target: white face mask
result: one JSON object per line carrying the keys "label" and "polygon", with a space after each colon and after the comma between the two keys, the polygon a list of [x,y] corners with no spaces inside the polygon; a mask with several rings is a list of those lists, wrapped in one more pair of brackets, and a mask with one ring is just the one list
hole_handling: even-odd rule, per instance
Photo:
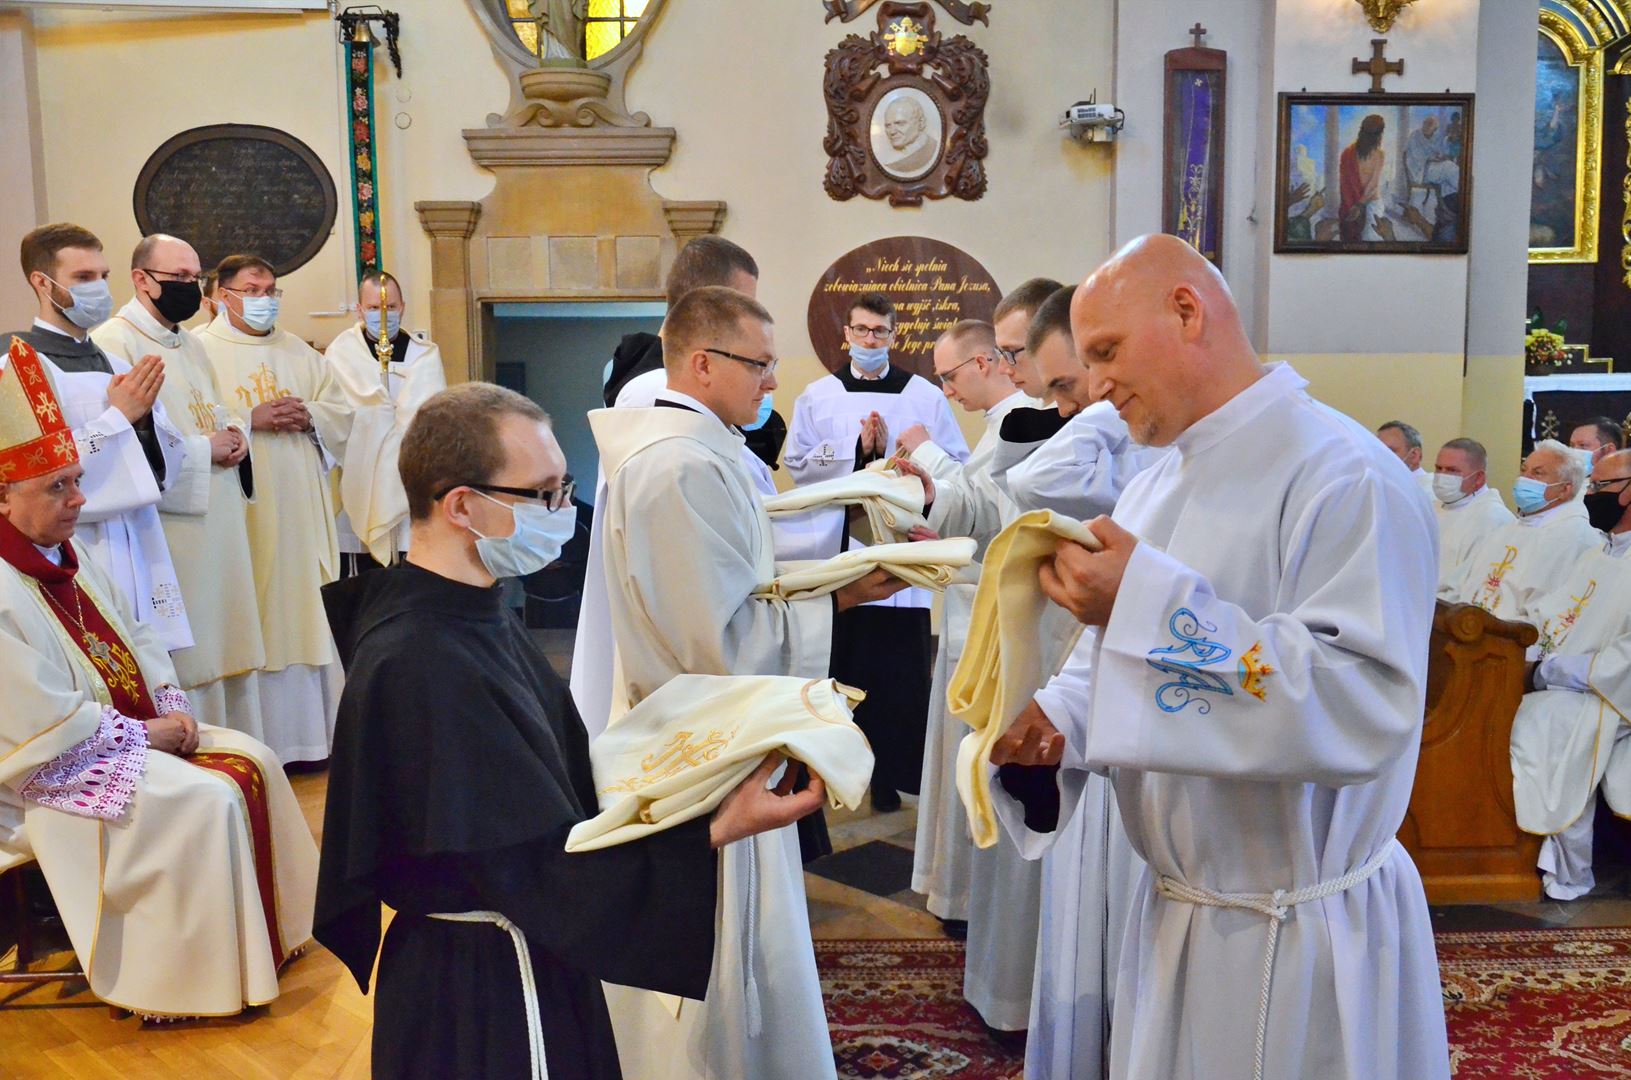
{"label": "white face mask", "polygon": [[1463,477],[1444,473],[1435,473],[1433,477],[1433,487],[1435,495],[1441,503],[1448,506],[1457,503],[1468,496],[1462,490]]}
{"label": "white face mask", "polygon": [[888,363],[889,355],[889,350],[887,346],[869,347],[852,345],[849,350],[852,363],[859,369],[869,374],[879,371]]}
{"label": "white face mask", "polygon": [[241,317],[245,324],[257,331],[265,332],[271,330],[276,324],[280,308],[280,298],[273,296],[239,296],[242,306]]}
{"label": "white face mask", "polygon": [[79,328],[87,331],[95,328],[111,316],[113,309],[113,299],[109,284],[106,279],[66,286],[47,278],[51,284],[68,292],[74,301],[69,307],[63,307],[52,302],[66,318]]}
{"label": "white face mask", "polygon": [[528,576],[541,570],[558,559],[564,546],[574,535],[577,515],[576,506],[567,506],[555,511],[534,503],[506,504],[478,490],[472,489],[478,495],[500,506],[508,506],[514,517],[514,528],[510,536],[488,537],[471,528],[477,538],[476,547],[478,556],[489,573],[497,579]]}

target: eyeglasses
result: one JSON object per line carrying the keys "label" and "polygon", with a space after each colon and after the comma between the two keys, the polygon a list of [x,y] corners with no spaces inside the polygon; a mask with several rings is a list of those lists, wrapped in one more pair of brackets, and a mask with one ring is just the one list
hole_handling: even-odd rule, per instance
{"label": "eyeglasses", "polygon": [[1622,487],[1614,488],[1609,485],[1623,485],[1631,481],[1631,477],[1624,477],[1620,478],[1613,478],[1602,481],[1590,481],[1587,486],[1587,492],[1592,494],[1609,491],[1617,493],[1626,490]]}
{"label": "eyeglasses", "polygon": [[201,279],[199,274],[188,271],[168,271],[139,267],[138,269],[150,276],[161,276],[175,279],[183,283],[190,284],[200,283]]}
{"label": "eyeglasses", "polygon": [[889,338],[893,333],[893,327],[876,327],[855,325],[851,324],[846,327],[853,337],[874,340],[881,340]]}
{"label": "eyeglasses", "polygon": [[992,359],[984,354],[975,354],[964,361],[956,365],[947,371],[936,373],[938,378],[944,383],[949,381],[960,369],[977,360],[985,360],[988,362]]}
{"label": "eyeglasses", "polygon": [[555,512],[571,504],[576,489],[574,479],[569,474],[563,478],[560,488],[524,488],[478,483],[453,484],[446,488],[436,496],[435,501],[439,501],[461,486],[484,492],[509,495],[516,498],[543,504],[549,512]]}
{"label": "eyeglasses", "polygon": [[246,298],[281,298],[284,294],[284,290],[275,287],[267,291],[263,292],[220,286],[220,291],[233,293]]}
{"label": "eyeglasses", "polygon": [[716,348],[706,347],[702,350],[749,365],[758,369],[762,381],[773,376],[779,364],[779,360],[775,359],[765,361],[736,354]]}
{"label": "eyeglasses", "polygon": [[1006,349],[999,345],[995,347],[999,359],[1011,367],[1017,367],[1017,359],[1019,354],[1026,351],[1026,347],[1022,345],[1012,350]]}

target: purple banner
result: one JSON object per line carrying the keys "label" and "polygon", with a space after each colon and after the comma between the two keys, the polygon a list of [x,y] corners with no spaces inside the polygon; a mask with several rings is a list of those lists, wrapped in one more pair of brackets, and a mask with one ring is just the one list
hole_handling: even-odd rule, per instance
{"label": "purple banner", "polygon": [[1208,72],[1177,72],[1178,159],[1167,182],[1176,184],[1176,218],[1171,231],[1188,242],[1210,260],[1218,262],[1221,224],[1211,212],[1211,191],[1214,183],[1213,168],[1214,119],[1213,84]]}

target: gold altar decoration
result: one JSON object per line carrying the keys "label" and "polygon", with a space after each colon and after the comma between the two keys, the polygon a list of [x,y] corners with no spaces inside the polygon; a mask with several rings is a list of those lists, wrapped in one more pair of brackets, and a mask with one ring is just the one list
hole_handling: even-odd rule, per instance
{"label": "gold altar decoration", "polygon": [[1370,26],[1377,32],[1386,33],[1390,31],[1396,19],[1403,9],[1417,0],[1355,0],[1362,8]]}

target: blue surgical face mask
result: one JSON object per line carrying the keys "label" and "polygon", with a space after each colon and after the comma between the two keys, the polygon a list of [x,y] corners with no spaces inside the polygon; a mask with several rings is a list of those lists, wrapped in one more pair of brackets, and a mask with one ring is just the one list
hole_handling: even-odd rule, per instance
{"label": "blue surgical face mask", "polygon": [[472,529],[477,538],[476,547],[478,556],[488,572],[498,579],[527,576],[541,570],[558,559],[565,544],[574,536],[577,512],[575,505],[551,512],[546,506],[529,503],[506,504],[480,491],[474,492],[499,506],[508,506],[514,516],[514,529],[509,536],[487,537]]}
{"label": "blue surgical face mask", "polygon": [[95,328],[111,316],[113,309],[113,299],[109,284],[106,279],[66,286],[47,278],[50,283],[67,291],[74,301],[68,308],[53,304],[75,325],[87,331]]}
{"label": "blue surgical face mask", "polygon": [[761,402],[755,421],[743,427],[742,431],[754,431],[763,427],[773,413],[773,407],[772,394],[766,393]]}
{"label": "blue surgical face mask", "polygon": [[241,318],[252,329],[263,332],[271,330],[276,324],[280,307],[280,298],[273,296],[241,296],[242,309]]}
{"label": "blue surgical face mask", "polygon": [[1528,477],[1519,477],[1514,483],[1512,491],[1514,503],[1522,515],[1529,515],[1538,511],[1546,505],[1549,500],[1546,495],[1549,485],[1539,480]]}
{"label": "blue surgical face mask", "polygon": [[[368,334],[376,340],[380,337],[380,320],[381,312],[377,309],[364,311],[364,321]],[[386,312],[386,336],[391,339],[395,338],[400,328],[401,312],[393,309]]]}
{"label": "blue surgical face mask", "polygon": [[879,371],[888,363],[889,351],[888,346],[867,347],[856,345],[850,345],[850,357],[854,365],[861,370],[870,374]]}

